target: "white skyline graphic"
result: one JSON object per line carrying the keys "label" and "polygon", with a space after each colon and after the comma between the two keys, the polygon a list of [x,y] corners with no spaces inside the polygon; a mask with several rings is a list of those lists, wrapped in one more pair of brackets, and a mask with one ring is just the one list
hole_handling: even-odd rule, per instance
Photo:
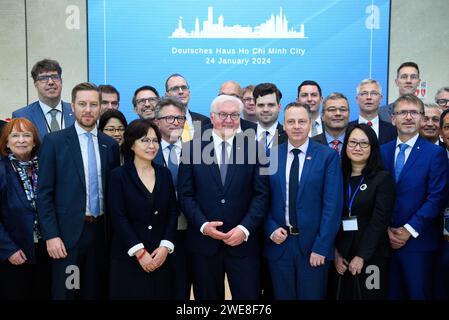
{"label": "white skyline graphic", "polygon": [[182,16],[178,21],[178,26],[168,38],[259,38],[305,38],[304,28],[304,24],[300,24],[300,30],[288,29],[288,21],[281,7],[279,14],[275,16],[273,12],[270,18],[263,23],[254,27],[237,25],[229,26],[225,26],[223,14],[218,17],[218,23],[214,23],[213,10],[213,6],[208,6],[208,19],[202,22],[202,29],[200,29],[200,22],[197,16],[195,20],[195,28],[188,33],[183,26]]}

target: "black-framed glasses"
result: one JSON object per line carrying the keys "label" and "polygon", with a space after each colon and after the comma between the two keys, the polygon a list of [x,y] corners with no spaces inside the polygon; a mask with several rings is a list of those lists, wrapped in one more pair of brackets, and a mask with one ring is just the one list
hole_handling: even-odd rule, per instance
{"label": "black-framed glasses", "polygon": [[185,123],[186,119],[186,117],[184,116],[164,116],[162,117],[157,118],[160,119],[165,119],[165,120],[168,124],[172,124],[176,121],[181,124]]}
{"label": "black-framed glasses", "polygon": [[414,110],[402,110],[400,111],[392,113],[397,116],[405,118],[409,113],[411,117],[415,118],[423,114],[421,112]]}
{"label": "black-framed glasses", "polygon": [[105,132],[112,133],[119,132],[117,133],[122,133],[126,130],[125,129],[124,127],[116,128],[109,127],[105,127],[103,130]]}
{"label": "black-framed glasses", "polygon": [[449,100],[449,99],[437,99],[436,102],[439,106],[444,107],[448,104]]}
{"label": "black-framed glasses", "polygon": [[159,99],[154,97],[150,97],[152,98],[146,98],[136,99],[136,104],[140,106],[144,106],[147,101],[151,106],[155,107],[159,101]]}
{"label": "black-framed glasses", "polygon": [[240,118],[240,114],[238,113],[233,113],[229,114],[224,112],[218,112],[220,113],[214,112],[218,117],[218,118],[222,120],[226,120],[229,117],[234,121]]}
{"label": "black-framed glasses", "polygon": [[141,142],[147,145],[148,145],[152,144],[156,146],[157,145],[159,145],[159,140],[156,138],[152,139],[147,137],[143,137],[145,138],[140,139],[140,143]]}
{"label": "black-framed glasses", "polygon": [[185,91],[189,90],[189,86],[187,85],[182,85],[180,86],[175,86],[168,89],[168,91],[172,93],[176,93],[180,91],[181,89],[181,91]]}
{"label": "black-framed glasses", "polygon": [[365,149],[369,147],[370,145],[371,144],[367,141],[363,141],[349,140],[348,143],[348,147],[353,148],[357,148],[355,147],[360,146],[360,148]]}
{"label": "black-framed glasses", "polygon": [[60,81],[61,80],[61,76],[58,74],[53,74],[49,75],[41,75],[36,78],[36,80],[42,83],[47,83],[50,79],[54,82]]}

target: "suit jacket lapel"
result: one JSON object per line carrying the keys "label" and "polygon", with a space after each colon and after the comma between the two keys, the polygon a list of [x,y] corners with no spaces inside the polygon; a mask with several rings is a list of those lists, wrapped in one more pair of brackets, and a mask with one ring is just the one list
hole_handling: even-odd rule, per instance
{"label": "suit jacket lapel", "polygon": [[97,130],[98,134],[98,146],[100,155],[101,163],[101,173],[102,181],[103,193],[105,189],[106,191],[106,171],[108,152],[108,146],[105,142],[101,132]]}
{"label": "suit jacket lapel", "polygon": [[85,189],[86,190],[85,178],[83,161],[81,151],[80,145],[75,127],[73,126],[66,131],[66,139],[68,147],[70,151],[70,154],[74,156],[72,158],[75,164],[76,170],[81,180],[81,182]]}
{"label": "suit jacket lapel", "polygon": [[214,144],[212,136],[211,135],[210,141],[203,141],[203,146],[200,150],[204,150],[206,147],[211,148],[209,153],[210,159],[213,159],[213,161],[210,165],[206,166],[209,168],[211,175],[215,181],[216,184],[222,188],[224,188],[223,187],[220,174],[217,157],[216,157],[214,148]]}
{"label": "suit jacket lapel", "polygon": [[226,177],[225,181],[224,192],[229,188],[230,184],[231,181],[237,169],[236,163],[237,159],[242,160],[241,156],[237,155],[242,151],[240,147],[241,146],[236,146],[237,142],[236,141],[236,137],[233,138],[233,143],[231,151],[231,153],[229,156],[229,163],[227,167]]}
{"label": "suit jacket lapel", "polygon": [[409,155],[399,176],[398,181],[399,182],[404,174],[404,173],[408,172],[418,158],[420,157],[422,148],[423,141],[419,136],[411,151]]}
{"label": "suit jacket lapel", "polygon": [[66,128],[72,125],[73,123],[73,114],[71,109],[70,104],[66,103],[61,101],[64,118],[64,124]]}
{"label": "suit jacket lapel", "polygon": [[31,115],[32,121],[36,126],[40,135],[41,142],[46,133],[48,133],[47,123],[45,117],[38,101],[36,101],[33,105],[32,109],[32,113]]}
{"label": "suit jacket lapel", "polygon": [[7,165],[6,167],[7,173],[9,176],[8,181],[12,182],[12,187],[14,191],[20,200],[21,200],[25,207],[31,210],[34,210],[31,205],[27,198],[24,190],[20,181],[20,179],[13,169],[12,165]]}
{"label": "suit jacket lapel", "polygon": [[309,139],[309,143],[305,157],[305,159],[300,179],[300,184],[299,184],[297,197],[299,197],[302,193],[305,185],[306,185],[309,173],[310,173],[315,153],[315,149],[313,144],[314,142],[313,141]]}
{"label": "suit jacket lapel", "polygon": [[280,180],[279,178],[280,187],[282,192],[283,199],[283,203],[287,202],[286,201],[286,165],[288,149],[288,142],[283,144],[279,146],[279,151],[278,155],[279,159],[279,168],[278,166]]}

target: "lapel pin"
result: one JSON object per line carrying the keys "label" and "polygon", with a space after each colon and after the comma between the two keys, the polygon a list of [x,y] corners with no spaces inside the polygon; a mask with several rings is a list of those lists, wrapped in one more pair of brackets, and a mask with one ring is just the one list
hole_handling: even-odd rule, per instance
{"label": "lapel pin", "polygon": [[107,148],[107,145],[103,144],[102,143],[102,147]]}
{"label": "lapel pin", "polygon": [[360,187],[360,190],[363,191],[367,189],[367,185],[366,184],[362,184]]}
{"label": "lapel pin", "polygon": [[306,157],[306,160],[312,160],[312,157],[310,155]]}

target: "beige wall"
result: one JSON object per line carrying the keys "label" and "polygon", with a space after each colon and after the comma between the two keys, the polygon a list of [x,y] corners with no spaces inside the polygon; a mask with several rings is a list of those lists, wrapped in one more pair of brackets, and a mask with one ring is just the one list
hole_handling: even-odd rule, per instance
{"label": "beige wall", "polygon": [[0,98],[2,102],[0,110],[0,118],[10,117],[13,110],[36,100],[37,96],[30,73],[34,63],[44,58],[53,58],[61,64],[63,71],[63,89],[62,96],[64,101],[70,101],[71,88],[78,83],[87,80],[87,39],[86,16],[86,0],[0,0],[0,51],[2,55],[0,62]]}
{"label": "beige wall", "polygon": [[[37,98],[30,74],[30,70],[35,62],[46,57],[53,58],[59,61],[63,69],[63,100],[70,101],[70,89],[77,83],[87,80],[87,49],[86,0],[0,0],[0,49],[2,53],[0,61],[0,118],[10,117],[12,111],[33,101]],[[389,87],[389,101],[393,101],[397,96],[397,89],[394,82],[396,68],[404,61],[411,60],[419,64],[421,71],[421,79],[427,82],[428,91],[426,101],[432,100],[436,90],[443,85],[449,85],[449,9],[449,0],[392,0],[390,44]]]}

